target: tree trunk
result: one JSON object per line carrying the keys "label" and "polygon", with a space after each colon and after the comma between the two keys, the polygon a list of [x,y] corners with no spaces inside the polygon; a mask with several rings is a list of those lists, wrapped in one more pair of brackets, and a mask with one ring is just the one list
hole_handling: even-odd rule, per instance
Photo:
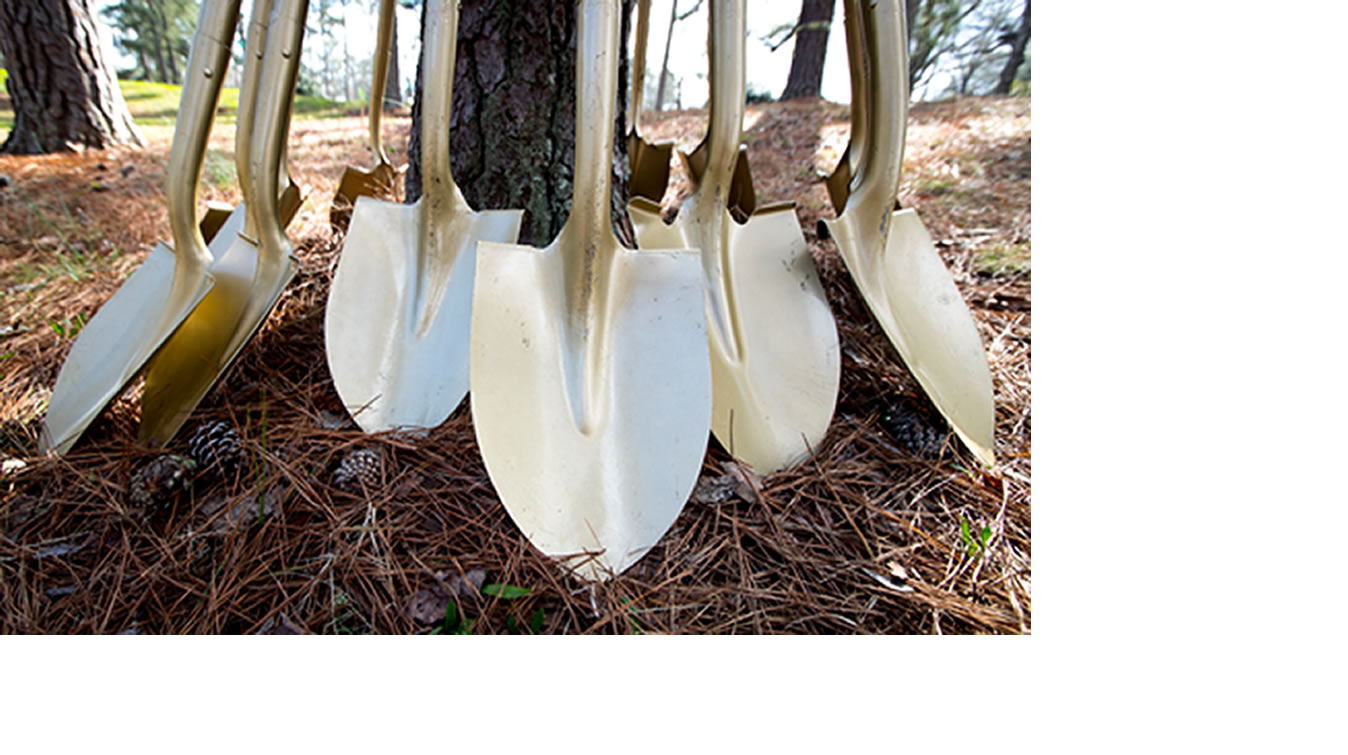
{"label": "tree trunk", "polygon": [[383,107],[386,111],[402,104],[402,96],[399,66],[399,58],[398,25],[396,21],[396,7],[392,34],[388,74],[383,93]]}
{"label": "tree trunk", "polygon": [[[575,140],[575,4],[540,0],[463,0],[460,12],[450,140],[452,173],[467,202],[476,209],[524,208],[519,242],[539,246],[548,244],[560,230],[570,212]],[[631,244],[630,227],[625,221],[627,163],[626,146],[626,106],[629,77],[626,45],[633,0],[624,0],[614,141],[612,211],[625,242]],[[413,202],[421,195],[420,137],[420,94],[423,84],[422,64],[418,62],[406,184],[407,202]]]}
{"label": "tree trunk", "polygon": [[1025,7],[1010,55],[1001,73],[998,84],[993,91],[993,94],[1005,95],[1010,93],[1011,87],[1014,82],[1016,73],[1024,61],[1024,53],[1030,37],[1031,29],[1031,15],[1030,0],[1026,0]]}
{"label": "tree trunk", "polygon": [[795,34],[796,39],[788,81],[780,99],[785,100],[797,98],[816,97],[820,95],[824,64],[834,7],[834,0],[804,0]]}
{"label": "tree trunk", "polygon": [[145,144],[130,115],[100,41],[94,19],[93,0],[0,0],[0,50],[9,64],[8,88],[15,116],[14,125],[0,152],[15,154],[34,154],[77,149],[83,147],[102,148],[119,143]]}

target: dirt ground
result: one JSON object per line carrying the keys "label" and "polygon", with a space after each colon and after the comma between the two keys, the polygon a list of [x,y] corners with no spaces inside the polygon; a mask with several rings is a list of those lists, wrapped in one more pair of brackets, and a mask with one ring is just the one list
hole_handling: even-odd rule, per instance
{"label": "dirt ground", "polygon": [[[816,222],[833,214],[819,171],[829,172],[847,142],[847,108],[815,100],[749,106],[744,129],[759,202],[793,200],[837,320],[842,347],[842,384],[832,427],[811,461],[763,479],[746,472],[711,440],[698,487],[677,522],[653,550],[620,578],[596,586],[565,574],[531,548],[499,504],[478,454],[466,403],[429,436],[363,435],[346,418],[323,359],[322,311],[342,240],[328,225],[328,208],[344,165],[369,166],[360,117],[296,120],[291,139],[292,174],[308,194],[290,230],[302,268],[266,324],[166,451],[185,455],[188,435],[208,421],[225,421],[240,434],[244,461],[232,476],[203,474],[161,509],[145,510],[130,502],[131,479],[164,451],[136,446],[139,385],[108,406],[70,453],[57,459],[36,456],[37,431],[55,378],[75,335],[158,241],[170,238],[162,193],[171,128],[147,127],[150,147],[23,158],[0,156],[0,583],[0,630],[13,633],[503,633],[1029,633],[1031,624],[1030,99],[974,98],[914,108],[899,201],[919,211],[968,303],[987,347],[995,388],[997,466],[985,471],[949,432],[867,310],[831,242],[817,238]],[[211,140],[201,200],[236,202],[231,125],[221,124]],[[692,149],[705,126],[705,111],[680,111],[645,121],[646,137]],[[357,451],[377,460],[374,476],[353,487],[333,475]],[[405,114],[385,119],[387,141],[401,164],[409,123]],[[676,159],[664,205],[672,213],[689,186]]]}

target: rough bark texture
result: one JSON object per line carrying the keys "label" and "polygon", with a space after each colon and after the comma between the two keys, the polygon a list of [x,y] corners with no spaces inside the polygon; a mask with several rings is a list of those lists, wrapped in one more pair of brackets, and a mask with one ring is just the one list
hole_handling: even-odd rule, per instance
{"label": "rough bark texture", "polygon": [[1026,0],[1024,12],[1015,37],[1010,55],[1000,75],[999,81],[993,93],[1003,95],[1009,94],[1017,72],[1024,61],[1024,53],[1030,37],[1031,27],[1031,13],[1030,0]]}
{"label": "rough bark texture", "polygon": [[782,100],[820,96],[823,69],[834,8],[834,0],[803,0],[801,12],[795,34],[796,38],[791,67],[787,84],[781,96]]}
{"label": "rough bark texture", "polygon": [[72,150],[83,147],[102,148],[119,143],[143,145],[145,140],[131,118],[99,39],[94,20],[92,0],[0,0],[0,49],[9,63],[8,88],[15,116],[14,125],[0,152],[15,154],[33,154]]}
{"label": "rough bark texture", "polygon": [[[575,4],[542,0],[462,0],[451,124],[451,166],[455,180],[474,209],[524,208],[520,243],[544,246],[556,236],[568,216],[572,191],[575,115]],[[621,237],[632,244],[625,213],[627,164],[625,132],[628,66],[625,44],[634,0],[623,0],[622,42],[616,110],[612,206]],[[406,178],[406,200],[413,203],[420,195],[420,93],[423,83],[422,65],[419,61]]]}

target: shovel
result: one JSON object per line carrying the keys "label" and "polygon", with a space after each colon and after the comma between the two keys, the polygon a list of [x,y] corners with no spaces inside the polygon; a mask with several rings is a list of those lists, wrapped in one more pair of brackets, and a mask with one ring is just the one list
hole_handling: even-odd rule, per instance
{"label": "shovel", "polygon": [[[865,84],[864,123],[860,150],[855,139],[848,153],[859,152],[839,217],[825,224],[867,304],[928,396],[965,444],[987,466],[995,464],[993,431],[994,413],[991,378],[984,348],[967,306],[917,214],[911,209],[896,210],[908,100],[904,16],[899,2],[870,2],[864,8],[864,50],[849,46],[849,57],[865,54],[869,67],[860,69]],[[854,86],[859,68],[853,63]]]}
{"label": "shovel", "polygon": [[[242,193],[247,182],[239,155],[246,154],[248,139],[252,129],[253,100],[261,67],[257,63],[263,55],[269,20],[274,0],[255,0],[250,16],[249,30],[246,38],[245,63],[236,115],[236,167],[239,171],[238,181]],[[218,257],[223,248],[214,241],[217,237],[225,239],[225,244],[244,228],[244,215],[242,204],[234,206],[221,202],[207,202],[205,212],[199,224],[204,239],[210,247],[213,257]],[[290,179],[288,171],[283,170],[281,185],[284,187],[278,200],[280,214],[287,226],[302,204],[302,191]]]}
{"label": "shovel", "polygon": [[329,366],[337,392],[360,427],[367,432],[404,428],[432,428],[444,422],[469,389],[469,343],[477,243],[482,240],[512,244],[518,239],[522,210],[474,211],[465,201],[451,174],[449,144],[458,11],[454,0],[436,3],[428,13],[424,41],[427,70],[422,111],[424,138],[422,142],[423,194],[412,206],[360,196],[357,201],[331,288],[325,318],[325,339]]}
{"label": "shovel", "polygon": [[370,103],[369,123],[371,148],[375,158],[375,166],[369,170],[348,166],[343,172],[330,212],[330,219],[336,224],[335,218],[350,211],[359,197],[385,195],[392,189],[395,177],[400,173],[389,161],[382,144],[381,121],[383,106],[383,95],[387,79],[395,16],[396,0],[382,0],[380,6]]}
{"label": "shovel", "polygon": [[[147,445],[161,445],[171,439],[230,365],[260,322],[243,317],[257,289],[274,287],[275,276],[282,275],[287,283],[294,270],[265,273],[260,279],[262,251],[257,244],[257,213],[251,209],[266,202],[256,202],[254,162],[258,157],[257,122],[269,22],[273,0],[257,0],[250,17],[249,48],[246,56],[236,133],[236,166],[244,199],[210,246],[213,260],[210,270],[216,285],[149,362],[141,404],[142,414],[138,440]],[[287,195],[294,195],[292,207],[298,207],[298,189],[288,182],[281,200],[281,212],[285,212]],[[250,316],[265,319],[269,307],[259,315]]]}
{"label": "shovel", "polygon": [[167,171],[166,196],[174,246],[160,242],[141,265],[87,323],[72,346],[59,373],[44,421],[40,442],[43,452],[60,455],[69,449],[107,403],[118,395],[207,293],[213,282],[208,270],[211,259],[196,222],[195,213],[200,172],[223,78],[227,70],[239,0],[204,0],[189,58]]}
{"label": "shovel", "polygon": [[628,121],[630,128],[627,147],[630,166],[628,189],[631,196],[644,197],[659,205],[667,186],[670,160],[673,142],[649,143],[639,133],[644,93],[644,80],[649,24],[650,0],[638,0],[633,65],[630,75],[632,82]]}
{"label": "shovel", "polygon": [[628,205],[640,247],[684,246],[701,249],[713,385],[712,431],[730,453],[763,475],[804,460],[827,431],[832,416],[840,378],[840,352],[835,323],[791,202],[754,212],[743,224],[737,223],[729,210],[738,167],[740,202],[752,213],[755,202],[740,139],[744,108],[745,17],[743,0],[716,0],[711,7],[709,30],[711,97],[707,138],[685,161],[697,183],[671,227],[662,223],[657,205],[638,197]]}
{"label": "shovel", "polygon": [[618,56],[618,4],[609,0],[583,0],[577,5],[577,81],[575,171],[571,213],[558,238],[545,248],[487,243],[479,244],[471,344],[471,403],[476,434],[488,472],[507,511],[534,546],[589,579],[604,579],[625,570],[645,553],[672,524],[692,490],[704,457],[712,404],[701,275],[696,249],[634,250],[623,247],[613,232],[610,210]]}

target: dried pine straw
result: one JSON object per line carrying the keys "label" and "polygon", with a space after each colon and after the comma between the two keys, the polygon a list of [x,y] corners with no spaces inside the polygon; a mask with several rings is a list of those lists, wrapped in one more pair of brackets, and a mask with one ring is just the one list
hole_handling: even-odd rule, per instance
{"label": "dried pine straw", "polygon": [[[816,239],[813,221],[828,215],[818,182],[785,169],[759,186],[760,199],[775,200],[781,179],[800,182],[800,215],[836,317],[842,344],[842,382],[833,427],[810,461],[762,480],[745,473],[712,441],[695,494],[664,539],[629,571],[605,585],[570,578],[531,548],[500,505],[478,454],[466,401],[446,423],[424,435],[362,435],[347,419],[323,358],[323,308],[340,245],[320,217],[300,232],[301,271],[260,333],[167,450],[185,455],[192,430],[216,419],[231,422],[243,438],[244,460],[232,480],[200,473],[194,486],[160,513],[144,513],[128,504],[129,480],[159,452],[135,445],[137,388],[110,405],[70,454],[56,460],[31,457],[39,413],[69,341],[35,328],[6,340],[3,350],[16,352],[0,378],[0,449],[27,463],[0,476],[0,629],[12,633],[428,633],[450,594],[476,634],[524,628],[540,611],[544,633],[1022,633],[1030,631],[1030,286],[1028,273],[988,276],[970,263],[979,241],[958,233],[957,207],[916,201],[949,262],[989,348],[997,405],[998,469],[985,474],[949,434],[866,308],[830,242]],[[348,451],[373,448],[382,460],[376,476],[348,491],[333,485],[333,472]],[[1016,211],[982,221],[1008,239],[1028,236],[1028,125],[1022,196],[998,189]],[[117,275],[98,277],[66,305],[92,313],[117,286]],[[894,430],[905,422],[939,430],[940,448],[909,448]],[[765,106],[761,121],[778,130],[810,115],[803,105]],[[528,587],[530,594],[509,600],[463,586],[476,575],[487,582]],[[957,104],[930,117],[955,131],[979,113]],[[817,135],[847,111],[815,106],[821,114],[798,130]],[[984,551],[964,537],[965,526],[975,541],[984,526],[992,532]],[[757,180],[772,173],[752,151]],[[46,313],[57,301],[24,304]],[[801,154],[820,146],[797,137]]]}

